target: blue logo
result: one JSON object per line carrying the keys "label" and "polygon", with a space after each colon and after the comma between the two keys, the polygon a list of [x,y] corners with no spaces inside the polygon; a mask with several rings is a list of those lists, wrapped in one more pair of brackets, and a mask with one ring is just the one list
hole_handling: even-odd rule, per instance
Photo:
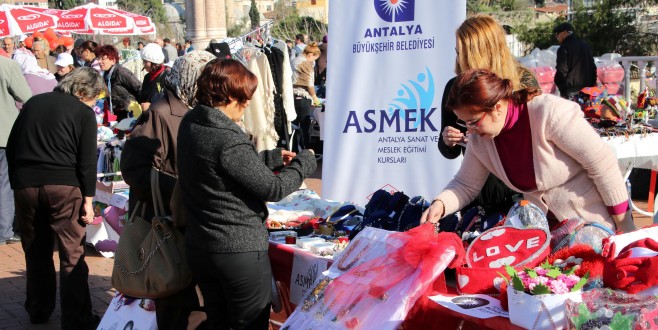
{"label": "blue logo", "polygon": [[[429,69],[427,66],[425,72],[418,73],[416,81],[408,80],[408,84],[402,83],[397,93],[397,97],[392,100],[388,106],[388,110],[389,114],[393,114],[398,109],[424,109],[429,112],[433,104],[435,92],[435,86],[433,76]],[[413,127],[418,127],[421,121],[420,117],[417,113],[413,113],[409,117],[414,122]]]}
{"label": "blue logo", "polygon": [[384,21],[391,22],[399,22],[414,21],[414,14],[415,0],[374,0],[375,9],[377,13]]}

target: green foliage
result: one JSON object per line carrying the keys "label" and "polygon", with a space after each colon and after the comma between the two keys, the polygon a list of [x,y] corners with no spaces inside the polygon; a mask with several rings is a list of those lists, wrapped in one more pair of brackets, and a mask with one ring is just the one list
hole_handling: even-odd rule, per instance
{"label": "green foliage", "polygon": [[535,271],[531,269],[527,268],[524,270],[526,273],[531,278],[536,278],[538,276],[536,272],[537,271]]}
{"label": "green foliage", "polygon": [[[574,25],[576,36],[587,42],[591,46],[595,57],[607,53],[618,53],[625,56],[630,55],[641,56],[652,55],[652,51],[658,46],[658,36],[641,31],[638,21],[638,16],[644,13],[648,2],[643,0],[605,0],[597,1],[590,7],[584,7],[582,0],[574,0],[572,4],[575,11],[570,22]],[[524,22],[515,28],[519,40],[531,46],[529,50],[535,48],[545,49],[557,43],[552,34],[553,27],[563,22],[565,18],[559,18],[552,22],[536,25],[532,28],[528,28],[530,22]]]}
{"label": "green foliage", "polygon": [[546,49],[553,45],[557,44],[557,40],[553,36],[552,30],[555,24],[551,22],[538,24],[531,28],[528,21],[523,24],[521,24],[514,28],[513,31],[517,36],[518,40],[530,46],[527,50],[528,52],[535,48]]}
{"label": "green foliage", "polygon": [[578,312],[577,316],[573,317],[573,322],[575,326],[576,329],[580,329],[582,325],[583,325],[592,318],[591,312],[590,312],[585,303],[582,303],[578,305]]}
{"label": "green foliage", "polygon": [[260,14],[257,8],[257,6],[255,0],[251,0],[251,6],[249,12],[249,16],[251,24],[251,28],[254,29],[258,28],[260,25]]}
{"label": "green foliage", "polygon": [[272,29],[272,35],[276,38],[284,40],[294,40],[294,36],[299,33],[306,34],[313,40],[319,40],[327,33],[328,27],[327,25],[311,17],[305,16],[301,17],[296,15],[287,17],[282,20],[275,23]]}
{"label": "green foliage", "polygon": [[582,289],[583,287],[587,282],[589,278],[590,272],[589,274],[589,270],[579,281],[571,290],[571,292],[576,292]]}
{"label": "green foliage", "polygon": [[556,268],[551,268],[546,274],[546,276],[550,277],[555,279],[556,278],[563,273],[558,269]]}
{"label": "green foliage", "polygon": [[167,24],[167,17],[162,2],[157,0],[117,0],[117,4],[120,9],[128,11],[134,13],[150,17],[154,23]]}
{"label": "green foliage", "polygon": [[549,287],[543,284],[537,284],[533,289],[531,292],[531,294],[535,295],[546,294],[550,294],[552,293]]}
{"label": "green foliage", "polygon": [[627,316],[622,315],[620,312],[616,312],[613,317],[609,326],[612,329],[630,329],[634,328],[632,326],[634,322],[635,316],[631,314]]}
{"label": "green foliage", "polygon": [[228,28],[227,29],[227,36],[230,37],[238,37],[244,34],[245,32],[245,24],[241,23],[237,23],[232,26]]}
{"label": "green foliage", "polygon": [[652,48],[658,44],[658,39],[654,36],[642,32],[639,27],[637,17],[646,11],[641,6],[644,1],[616,0],[599,1],[589,10],[585,8],[579,8],[573,17],[573,24],[576,30],[576,34],[591,45],[595,56],[613,52],[628,55],[642,56],[651,54]]}
{"label": "green foliage", "polygon": [[545,7],[545,0],[534,0],[535,5],[539,8],[541,8]]}

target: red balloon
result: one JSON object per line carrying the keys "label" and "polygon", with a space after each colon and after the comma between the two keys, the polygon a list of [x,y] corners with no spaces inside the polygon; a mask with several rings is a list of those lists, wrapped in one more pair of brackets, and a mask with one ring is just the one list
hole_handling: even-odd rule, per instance
{"label": "red balloon", "polygon": [[59,39],[61,44],[67,47],[74,45],[74,41],[72,37],[60,37]]}
{"label": "red balloon", "polygon": [[51,42],[57,39],[57,36],[55,32],[52,28],[48,28],[47,30],[46,28],[44,35],[46,39],[50,42]]}
{"label": "red balloon", "polygon": [[51,51],[54,51],[60,44],[58,40],[54,40],[49,42]]}
{"label": "red balloon", "polygon": [[33,41],[34,37],[30,36],[32,37],[27,37],[24,41],[25,46],[30,49],[32,48]]}

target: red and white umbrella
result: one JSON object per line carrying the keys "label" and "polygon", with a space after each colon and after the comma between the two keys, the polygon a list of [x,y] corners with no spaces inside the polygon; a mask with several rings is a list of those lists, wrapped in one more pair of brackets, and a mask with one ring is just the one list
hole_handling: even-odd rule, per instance
{"label": "red and white umbrella", "polygon": [[58,16],[36,11],[30,8],[5,4],[1,4],[0,7],[0,37],[13,36],[32,33],[50,28],[57,28]]}
{"label": "red and white umbrella", "polygon": [[114,9],[100,6],[93,4],[86,4],[59,13],[59,19],[57,31],[66,32],[71,32],[81,34],[107,34],[112,35],[133,34],[150,34],[155,33],[155,27],[148,17]]}

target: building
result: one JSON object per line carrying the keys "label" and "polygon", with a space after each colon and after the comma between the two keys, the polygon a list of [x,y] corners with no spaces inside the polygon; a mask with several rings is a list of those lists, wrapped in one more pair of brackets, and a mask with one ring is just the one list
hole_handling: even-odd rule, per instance
{"label": "building", "polygon": [[26,0],[22,1],[14,0],[0,0],[0,4],[1,4],[24,5],[44,8],[48,8],[48,0]]}
{"label": "building", "polygon": [[293,1],[298,11],[300,16],[308,16],[312,17],[321,22],[328,24],[329,20],[329,8],[328,6],[329,0],[299,0]]}
{"label": "building", "polygon": [[[249,12],[251,8],[251,0],[226,0],[227,23],[229,27],[230,26],[240,23],[244,21],[249,21]],[[260,14],[266,13],[274,10],[274,6],[275,0],[256,0],[255,2],[258,10]]]}

